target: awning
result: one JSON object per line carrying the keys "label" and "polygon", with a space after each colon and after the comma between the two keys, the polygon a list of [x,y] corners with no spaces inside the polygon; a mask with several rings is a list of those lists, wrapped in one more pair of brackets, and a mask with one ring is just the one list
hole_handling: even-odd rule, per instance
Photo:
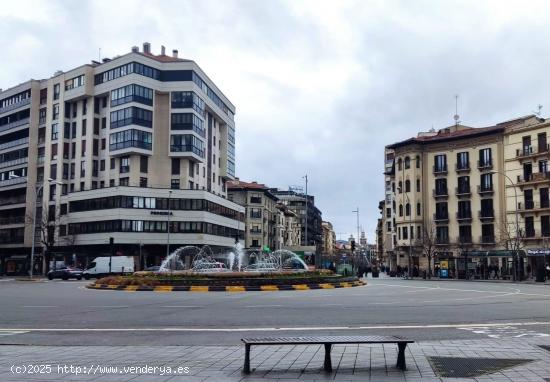
{"label": "awning", "polygon": [[[468,256],[469,257],[514,257],[515,255],[515,251],[507,250],[493,250],[489,251],[469,251],[462,253],[462,257]],[[518,251],[519,256],[524,257],[525,257],[525,251],[521,250]]]}

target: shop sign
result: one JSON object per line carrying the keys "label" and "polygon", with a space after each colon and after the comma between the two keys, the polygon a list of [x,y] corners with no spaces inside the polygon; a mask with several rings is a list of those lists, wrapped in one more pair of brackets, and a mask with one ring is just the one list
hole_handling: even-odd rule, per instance
{"label": "shop sign", "polygon": [[527,249],[527,255],[530,256],[549,256],[550,254],[550,249],[544,248],[539,248],[535,249]]}

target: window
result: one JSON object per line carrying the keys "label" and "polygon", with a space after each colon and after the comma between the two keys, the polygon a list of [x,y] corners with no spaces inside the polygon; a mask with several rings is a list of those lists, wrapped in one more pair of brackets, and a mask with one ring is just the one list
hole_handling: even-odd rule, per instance
{"label": "window", "polygon": [[402,189],[403,184],[402,181],[399,181],[398,184],[398,190],[400,194],[403,193],[403,187]]}
{"label": "window", "polygon": [[152,127],[152,118],[153,114],[152,111],[136,107],[130,107],[112,112],[110,114],[110,125],[111,129],[113,129],[133,124],[146,127]]}
{"label": "window", "polygon": [[481,203],[480,216],[483,218],[492,218],[494,217],[493,208],[493,200],[491,199],[481,199]]}
{"label": "window", "polygon": [[421,185],[421,183],[420,179],[416,179],[416,192],[420,192],[421,188],[420,183]]}
{"label": "window", "polygon": [[493,191],[492,174],[490,173],[487,174],[481,174],[480,179],[480,187],[481,191]]}
{"label": "window", "polygon": [[101,160],[100,163],[100,171],[105,171],[105,160]]}
{"label": "window", "polygon": [[410,216],[411,215],[411,211],[410,204],[408,203],[406,203],[405,208],[405,214],[406,216]]}
{"label": "window", "polygon": [[403,240],[409,239],[408,238],[408,227],[402,227],[402,234]]}
{"label": "window", "polygon": [[115,89],[111,91],[111,99],[110,103],[111,107],[121,105],[126,103],[133,102],[141,103],[147,105],[153,105],[153,90],[139,85],[134,84],[130,84],[121,88]]}
{"label": "window", "polygon": [[180,187],[180,180],[178,179],[172,179],[171,182],[171,189],[179,189]]}
{"label": "window", "polygon": [[550,236],[550,216],[541,216],[541,234],[543,237],[547,237]]}
{"label": "window", "polygon": [[416,206],[416,212],[417,216],[421,216],[421,204],[419,201]]}
{"label": "window", "polygon": [[469,153],[467,152],[460,152],[458,153],[457,154],[457,170],[465,170],[469,169]]}
{"label": "window", "polygon": [[203,100],[195,93],[191,91],[186,91],[182,92],[171,92],[171,108],[191,108],[198,112],[198,113],[202,115],[204,111],[204,107],[205,105]]}
{"label": "window", "polygon": [[443,196],[448,195],[447,186],[447,179],[445,178],[437,178],[435,181],[435,195],[438,196]]}
{"label": "window", "polygon": [[109,181],[109,185],[110,187],[114,187],[115,185],[115,181],[114,179],[110,179]]}
{"label": "window", "polygon": [[470,193],[470,187],[469,176],[460,176],[462,177],[458,177],[457,182],[458,180],[458,189],[457,187],[458,194],[465,194]]}
{"label": "window", "polygon": [[113,168],[114,170],[116,166],[115,162],[116,160],[115,158],[111,158],[110,161],[110,167],[111,171]]}
{"label": "window", "polygon": [[440,155],[436,155],[434,158],[434,172],[436,173],[440,173],[447,172],[447,166],[446,157],[445,153]]}
{"label": "window", "polygon": [[490,167],[492,166],[491,149],[492,148],[487,148],[479,150],[479,162],[478,166],[479,168]]}
{"label": "window", "polygon": [[59,104],[55,104],[53,107],[52,112],[52,120],[57,120],[59,116]]}
{"label": "window", "polygon": [[[82,119],[82,136],[85,136],[87,132],[87,123],[85,118],[83,121]],[[94,120],[95,122],[95,119]],[[75,124],[76,126],[76,123]],[[94,129],[95,131],[95,128]]]}
{"label": "window", "polygon": [[471,204],[469,200],[465,201],[458,201],[458,213],[457,218],[460,219],[471,219]]}
{"label": "window", "polygon": [[449,235],[448,226],[437,226],[436,229],[436,243],[441,244],[448,244],[449,242]]}
{"label": "window", "polygon": [[438,220],[448,220],[448,213],[447,202],[440,202],[436,203],[436,214],[435,219]]}
{"label": "window", "polygon": [[87,141],[83,140],[81,142],[81,156],[85,156],[86,150],[86,142]]}
{"label": "window", "polygon": [[180,173],[180,158],[172,158],[171,161],[171,174],[174,175],[179,175]]}
{"label": "window", "polygon": [[127,177],[123,177],[125,178],[120,178],[119,181],[119,185],[122,186],[128,186],[129,184],[129,178]]}
{"label": "window", "polygon": [[107,119],[106,117],[102,117],[101,120],[101,129],[106,129],[107,125]]}
{"label": "window", "polygon": [[528,237],[534,237],[535,235],[534,221],[534,217],[533,216],[529,216],[524,218],[525,224],[525,236]]}
{"label": "window", "polygon": [[171,113],[171,130],[191,130],[196,132],[203,137],[205,137],[205,133],[204,124],[203,120],[201,119],[193,113]]}
{"label": "window", "polygon": [[401,203],[399,206],[399,216],[402,217],[403,215],[403,206]]}
{"label": "window", "polygon": [[52,164],[50,167],[50,177],[55,180],[57,179],[57,166],[56,164]]}
{"label": "window", "polygon": [[145,188],[147,187],[147,178],[145,177],[140,177],[140,184],[139,182],[140,187]]}
{"label": "window", "polygon": [[146,156],[140,156],[140,172],[143,173],[147,173],[148,171],[148,157]]}
{"label": "window", "polygon": [[79,76],[65,81],[65,91],[70,90],[84,85],[85,83],[85,78],[84,74]]}
{"label": "window", "polygon": [[93,139],[93,155],[97,156],[98,154],[99,156],[99,140],[97,139]]}
{"label": "window", "polygon": [[54,84],[53,91],[53,100],[58,100],[60,95],[60,84]]}
{"label": "window", "polygon": [[195,154],[200,157],[205,158],[204,146],[204,142],[195,136],[193,135],[186,134],[182,135],[171,135],[170,144],[170,152],[190,152]]}
{"label": "window", "polygon": [[51,125],[51,138],[52,140],[56,140],[58,139],[59,131],[58,125],[59,124],[55,123]]}
{"label": "window", "polygon": [[542,132],[537,135],[538,147],[538,152],[546,152],[548,151],[547,136],[546,132]]}
{"label": "window", "polygon": [[540,160],[539,163],[539,172],[544,174],[548,173],[548,161],[546,160]]}
{"label": "window", "polygon": [[188,161],[188,169],[189,177],[193,178],[194,176],[194,166],[195,166],[193,162]]}
{"label": "window", "polygon": [[469,225],[460,225],[459,228],[459,242],[462,243],[471,243],[472,241],[472,237],[471,226]]}
{"label": "window", "polygon": [[540,207],[543,208],[548,208],[550,207],[549,192],[549,188],[545,187],[546,188],[541,188],[539,189],[540,203]]}
{"label": "window", "polygon": [[411,191],[410,188],[410,180],[407,179],[405,182],[405,192],[409,192]]}
{"label": "window", "polygon": [[[85,177],[85,161],[81,161],[80,171],[80,175],[81,177]],[[83,187],[80,188],[83,189]]]}
{"label": "window", "polygon": [[399,172],[400,171],[402,170],[402,160],[400,157],[397,162]]}
{"label": "window", "polygon": [[87,113],[87,99],[84,99],[82,102],[82,115],[86,115]]}
{"label": "window", "polygon": [[415,158],[416,166],[416,168],[420,168],[420,157],[418,154]]}
{"label": "window", "polygon": [[[97,160],[93,160],[92,163],[92,176],[96,177],[98,176],[99,166],[99,162]],[[97,188],[96,186],[95,188]]]}
{"label": "window", "polygon": [[105,150],[106,148],[106,140],[107,139],[103,138],[101,140],[101,150]]}
{"label": "window", "polygon": [[127,156],[123,157],[121,157],[120,160],[119,172],[122,173],[128,173],[130,170],[130,158]]}
{"label": "window", "polygon": [[110,150],[113,151],[131,147],[134,147],[147,150],[152,150],[152,135],[151,133],[135,129],[130,129],[110,134],[109,138],[110,142]]}
{"label": "window", "polygon": [[410,167],[410,158],[407,156],[406,156],[404,161],[405,169],[409,169]]}
{"label": "window", "polygon": [[494,228],[493,224],[482,224],[482,233],[481,242],[484,243],[493,243],[495,239],[494,236]]}
{"label": "window", "polygon": [[39,124],[44,124],[46,123],[47,109],[45,108],[43,108],[39,110]]}
{"label": "window", "polygon": [[134,73],[158,80],[162,79],[161,78],[161,72],[158,70],[140,63],[132,62],[121,66],[95,75],[94,80],[96,85],[113,80],[120,77],[125,76],[129,74]]}

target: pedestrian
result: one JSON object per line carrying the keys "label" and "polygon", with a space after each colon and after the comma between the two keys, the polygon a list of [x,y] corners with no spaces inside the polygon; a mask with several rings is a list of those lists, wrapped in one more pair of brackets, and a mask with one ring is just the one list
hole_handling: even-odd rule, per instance
{"label": "pedestrian", "polygon": [[532,270],[532,269],[530,264],[528,264],[526,268],[527,273],[527,277],[530,278],[533,276],[531,274]]}

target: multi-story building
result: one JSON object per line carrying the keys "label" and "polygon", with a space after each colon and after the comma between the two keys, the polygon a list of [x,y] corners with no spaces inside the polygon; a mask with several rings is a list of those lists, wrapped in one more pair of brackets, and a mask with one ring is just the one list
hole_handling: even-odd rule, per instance
{"label": "multi-story building", "polygon": [[[89,257],[111,252],[128,255],[143,254],[147,264],[158,261],[165,255],[169,241],[169,250],[186,244],[225,247],[233,245],[235,238],[242,236],[244,208],[226,199],[226,182],[235,176],[235,107],[194,61],[179,58],[175,49],[170,57],[163,48],[160,55],[151,54],[150,44],[144,42],[142,52],[135,46],[129,53],[99,62],[95,61],[65,72],[57,72],[49,79],[28,81],[0,93],[0,256],[2,272],[21,273],[27,268],[31,244],[34,239],[39,252],[74,254],[81,263]],[[31,223],[36,208],[37,230],[33,233]],[[38,259],[35,270],[43,263]]]}
{"label": "multi-story building", "polygon": [[382,264],[388,264],[388,260],[385,255],[384,248],[384,224],[385,220],[384,216],[385,210],[385,199],[379,202],[378,207],[380,211],[380,216],[377,220],[377,224],[375,232],[376,242],[376,257],[378,261]]}
{"label": "multi-story building", "polygon": [[[287,191],[275,189],[271,189],[272,192],[282,203],[286,205],[298,215],[302,232],[300,240],[303,246],[316,246],[320,250],[322,243],[322,215],[320,210],[315,205],[314,195],[307,195],[307,204],[306,201],[306,195],[292,190]],[[307,206],[307,241],[306,238],[306,204]]]}
{"label": "multi-story building", "polygon": [[384,263],[394,269],[397,264],[397,255],[394,250],[397,240],[395,225],[395,203],[394,199],[395,195],[395,171],[394,150],[387,147],[385,148],[384,165],[385,196],[383,208],[383,214],[382,241],[383,249],[382,258]]}
{"label": "multi-story building", "polygon": [[[395,240],[390,241],[396,255],[395,262],[390,260],[390,267],[400,267],[427,269],[428,260],[433,253],[435,261],[445,264],[451,275],[465,271],[465,263],[457,260],[473,248],[483,251],[501,248],[502,229],[505,216],[504,201],[504,178],[499,175],[504,169],[503,134],[506,124],[483,128],[470,128],[459,124],[434,132],[422,133],[415,137],[386,147],[386,161],[393,155],[393,163],[390,171],[386,162],[385,232],[395,235]],[[498,255],[505,259],[509,254],[504,252]],[[509,264],[503,264],[501,259],[499,264],[506,269]],[[433,248],[427,253],[427,247]]]}
{"label": "multi-story building", "polygon": [[276,238],[276,244],[275,249],[283,249],[289,247],[299,247],[301,244],[300,238],[301,234],[301,228],[297,214],[285,205],[279,202],[276,206],[279,211],[277,215]]}
{"label": "multi-story building", "polygon": [[322,250],[322,254],[325,255],[332,256],[334,253],[336,238],[335,232],[332,223],[326,221],[322,221],[323,243]]}
{"label": "multi-story building", "polygon": [[268,187],[263,184],[255,182],[245,182],[237,179],[228,183],[228,199],[244,207],[246,212],[245,248],[262,248],[277,249],[277,232],[276,227],[279,210],[277,207],[278,198],[273,195]]}

